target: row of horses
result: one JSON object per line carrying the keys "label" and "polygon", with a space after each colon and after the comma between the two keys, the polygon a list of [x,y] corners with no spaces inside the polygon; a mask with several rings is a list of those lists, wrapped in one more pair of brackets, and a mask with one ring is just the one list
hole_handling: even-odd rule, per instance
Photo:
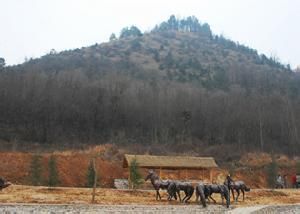
{"label": "row of horses", "polygon": [[[230,202],[230,190],[234,201],[237,201],[241,191],[243,195],[243,202],[244,200],[245,191],[250,191],[250,188],[247,187],[243,181],[233,181],[231,177],[227,176],[223,184],[205,184],[201,182],[194,187],[191,183],[168,180],[164,181],[160,179],[158,175],[152,170],[150,170],[149,173],[145,179],[145,181],[150,180],[153,186],[156,191],[156,200],[161,200],[161,196],[159,192],[160,189],[167,190],[168,196],[168,200],[172,200],[173,197],[176,201],[178,196],[180,202],[188,203],[195,190],[196,198],[196,202],[200,201],[205,208],[207,205],[206,201],[211,199],[215,204],[216,202],[212,196],[213,193],[220,193],[222,200],[222,206],[224,203],[224,198],[226,201],[226,205],[228,209]],[[185,194],[185,198],[181,199],[180,191],[183,191]],[[237,192],[237,196],[233,195],[235,190]]]}

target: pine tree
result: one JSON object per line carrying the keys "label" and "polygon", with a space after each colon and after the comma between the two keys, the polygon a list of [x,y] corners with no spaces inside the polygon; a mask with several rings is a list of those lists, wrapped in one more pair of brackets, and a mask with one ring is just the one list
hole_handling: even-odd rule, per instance
{"label": "pine tree", "polygon": [[278,167],[277,163],[273,154],[272,155],[272,161],[269,165],[267,169],[267,178],[268,184],[271,188],[275,188],[276,184],[276,177],[278,173]]}
{"label": "pine tree", "polygon": [[136,189],[139,185],[143,183],[141,174],[140,174],[137,161],[135,157],[131,162],[130,165],[130,182],[131,188]]}
{"label": "pine tree", "polygon": [[87,172],[87,187],[93,187],[94,183],[95,175],[95,171],[93,165],[93,161],[91,160],[88,167]]}
{"label": "pine tree", "polygon": [[59,180],[57,167],[56,158],[52,155],[51,154],[48,164],[49,170],[48,185],[49,187],[53,187],[58,185],[59,184]]}
{"label": "pine tree", "polygon": [[113,32],[109,38],[109,41],[113,41],[117,39],[115,34]]}
{"label": "pine tree", "polygon": [[4,69],[5,65],[5,59],[0,57],[0,71]]}
{"label": "pine tree", "polygon": [[30,165],[30,170],[29,172],[31,184],[35,186],[40,185],[41,185],[42,181],[41,177],[42,173],[42,169],[41,156],[36,154],[32,156],[32,159]]}

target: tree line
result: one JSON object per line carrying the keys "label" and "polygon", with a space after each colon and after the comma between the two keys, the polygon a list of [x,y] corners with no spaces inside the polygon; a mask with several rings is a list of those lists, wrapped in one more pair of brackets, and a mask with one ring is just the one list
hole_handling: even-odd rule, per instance
{"label": "tree line", "polygon": [[83,144],[103,142],[111,142],[119,144],[138,143],[159,143],[166,144],[192,142],[209,145],[236,144],[243,150],[250,148],[258,148],[263,151],[278,150],[294,153],[299,152],[298,128],[300,119],[299,98],[298,94],[292,94],[285,93],[284,84],[278,90],[268,89],[264,85],[248,91],[236,85],[231,85],[226,91],[218,89],[211,90],[192,84],[161,80],[141,80],[125,75],[111,73],[104,76],[89,78],[86,73],[78,71],[65,71],[48,74],[37,71],[30,71],[26,72],[16,72],[0,73],[0,108],[1,116],[0,120],[1,134],[0,138],[11,142],[16,139],[30,143],[35,142],[42,144]]}

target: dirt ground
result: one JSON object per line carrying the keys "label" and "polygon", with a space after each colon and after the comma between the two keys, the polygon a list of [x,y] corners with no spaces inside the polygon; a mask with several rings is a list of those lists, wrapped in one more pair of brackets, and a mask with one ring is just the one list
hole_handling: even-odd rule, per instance
{"label": "dirt ground", "polygon": [[[74,188],[58,187],[49,189],[48,187],[41,186],[37,187],[20,185],[13,185],[0,192],[0,203],[27,203],[50,204],[91,204],[91,197],[92,189],[86,188]],[[109,205],[128,205],[132,204],[139,205],[162,205],[179,204],[179,202],[175,201],[170,202],[166,200],[167,197],[165,191],[161,191],[163,201],[155,201],[155,192],[151,190],[136,190],[138,191],[97,188],[96,195],[96,204]],[[272,190],[266,189],[253,189],[248,194],[247,192],[244,203],[241,196],[239,202],[232,204],[235,207],[261,205],[296,204],[300,204],[300,189],[294,189]],[[219,194],[214,196],[218,204],[221,204],[221,200]],[[195,196],[192,196],[190,204],[195,205]]]}

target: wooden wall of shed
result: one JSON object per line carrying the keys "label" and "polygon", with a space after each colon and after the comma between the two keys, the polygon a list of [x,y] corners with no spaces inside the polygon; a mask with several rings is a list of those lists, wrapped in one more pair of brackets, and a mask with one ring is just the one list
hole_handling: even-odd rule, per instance
{"label": "wooden wall of shed", "polygon": [[[210,169],[182,169],[154,169],[155,172],[159,175],[162,180],[168,180],[168,179],[172,180],[176,180],[189,181],[197,183],[199,181],[210,183]],[[145,178],[148,174],[149,169],[145,168],[141,168],[139,169],[141,173],[143,178]],[[140,188],[145,189],[151,189],[152,187],[150,181],[145,182]],[[124,174],[128,179],[129,177],[129,168],[125,168],[127,169],[124,169]],[[214,177],[214,170],[212,169],[211,168],[213,177]]]}

